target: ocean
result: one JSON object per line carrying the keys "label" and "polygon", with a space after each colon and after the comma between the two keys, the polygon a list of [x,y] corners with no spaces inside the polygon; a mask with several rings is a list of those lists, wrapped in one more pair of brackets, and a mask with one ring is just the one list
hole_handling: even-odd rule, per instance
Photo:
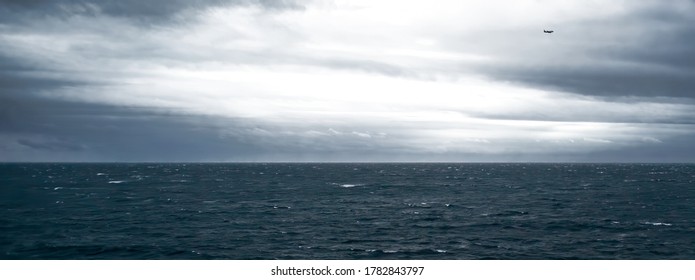
{"label": "ocean", "polygon": [[395,163],[248,163],[164,164],[154,163],[120,164],[0,163],[0,259],[299,259],[690,259],[695,259],[695,165],[685,164]]}

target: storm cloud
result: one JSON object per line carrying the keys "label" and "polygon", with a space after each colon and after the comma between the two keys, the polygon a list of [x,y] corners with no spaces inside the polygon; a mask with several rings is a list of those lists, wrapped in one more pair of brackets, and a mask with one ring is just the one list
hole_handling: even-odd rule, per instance
{"label": "storm cloud", "polygon": [[[75,0],[47,1],[4,1],[0,1],[0,160],[7,161],[602,161],[695,162],[695,50],[695,3],[691,1],[620,1],[602,2],[564,1],[438,1],[434,3],[415,1],[97,1]],[[542,29],[553,29],[556,33],[544,34]]]}
{"label": "storm cloud", "polygon": [[122,17],[131,20],[138,20],[142,22],[159,23],[165,23],[178,20],[177,16],[189,12],[194,13],[217,7],[242,6],[260,6],[266,9],[294,9],[302,7],[291,0],[152,0],[148,1],[126,0],[32,0],[2,0],[0,3],[3,16],[2,22],[25,22],[34,20],[41,17],[58,17],[64,19],[73,16],[105,16]]}
{"label": "storm cloud", "polygon": [[[524,50],[525,56],[518,60],[509,58],[510,63],[504,67],[495,66],[485,67],[488,73],[495,78],[525,83],[532,86],[555,89],[584,95],[617,97],[615,96],[695,98],[695,49],[690,47],[695,41],[695,1],[675,1],[668,4],[654,1],[644,1],[634,7],[625,7],[625,11],[603,17],[590,18],[554,25],[558,32],[552,34],[552,41],[541,44],[528,43],[533,49]],[[603,7],[594,4],[597,11]]]}

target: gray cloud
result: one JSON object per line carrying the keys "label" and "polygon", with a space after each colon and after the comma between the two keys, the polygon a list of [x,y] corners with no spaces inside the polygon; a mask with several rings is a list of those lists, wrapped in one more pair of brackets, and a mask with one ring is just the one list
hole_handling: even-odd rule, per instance
{"label": "gray cloud", "polygon": [[177,15],[184,12],[231,5],[256,5],[268,9],[291,9],[302,8],[295,1],[289,0],[151,0],[147,1],[131,0],[0,0],[0,13],[3,17],[0,22],[25,21],[30,21],[37,17],[67,17],[75,15],[95,16],[104,15],[127,18],[149,23],[159,23],[166,21],[174,20]]}
{"label": "gray cloud", "polygon": [[393,161],[404,160],[408,161],[428,159],[427,155],[388,145],[388,141],[369,141],[364,132],[337,131],[324,127],[315,127],[324,137],[313,137],[306,127],[290,127],[261,123],[252,120],[208,117],[167,112],[152,108],[133,108],[64,101],[34,97],[9,97],[0,98],[0,161]]}
{"label": "gray cloud", "polygon": [[[659,1],[646,1],[625,13],[606,18],[592,18],[562,23],[548,28],[556,29],[554,34],[543,34],[539,25],[537,30],[513,29],[500,33],[493,32],[488,38],[482,38],[482,45],[498,46],[499,56],[508,60],[492,65],[483,65],[473,68],[485,73],[494,79],[505,80],[542,88],[593,96],[608,97],[630,96],[635,97],[660,97],[695,98],[695,47],[695,1],[675,1],[669,5]],[[528,36],[530,32],[536,36]]]}
{"label": "gray cloud", "polygon": [[660,97],[695,98],[695,92],[691,89],[695,88],[695,72],[686,71],[674,73],[669,71],[629,69],[612,69],[608,67],[590,67],[576,68],[559,66],[555,67],[519,67],[508,69],[493,69],[491,75],[497,79],[507,80],[530,85],[536,87],[546,89],[569,92],[585,95],[607,97]]}
{"label": "gray cloud", "polygon": [[24,139],[16,140],[18,144],[31,148],[31,149],[52,151],[57,150],[65,150],[73,152],[83,150],[84,148],[83,146],[75,144],[70,142],[60,141],[41,141]]}
{"label": "gray cloud", "polygon": [[[210,21],[228,24],[217,29],[199,25],[203,20],[195,14],[216,7],[252,5],[268,12],[302,8],[296,1],[89,1],[85,0],[23,1],[0,0],[0,105],[0,161],[617,161],[693,161],[695,135],[686,133],[695,120],[688,106],[669,106],[695,103],[695,50],[695,4],[680,10],[652,5],[612,18],[580,20],[553,27],[557,33],[545,36],[541,26],[533,29],[511,28],[454,36],[440,30],[427,30],[443,48],[409,55],[394,55],[390,49],[409,48],[398,40],[375,45],[348,42],[345,49],[329,44],[323,49],[307,48],[313,37],[271,17],[256,21],[255,12],[238,21]],[[565,104],[538,103],[533,96],[506,107],[496,107],[495,100],[471,99],[484,105],[482,109],[467,106],[451,118],[473,117],[469,122],[449,120],[440,116],[459,110],[445,103],[468,105],[459,100],[441,101],[441,108],[417,104],[396,105],[397,98],[413,98],[410,92],[394,95],[394,102],[370,99],[388,91],[407,89],[393,86],[393,79],[418,87],[423,80],[434,83],[463,80],[470,74],[484,75],[492,81],[562,92],[548,97],[564,100]],[[358,103],[343,92],[344,104],[331,99],[332,87],[309,87],[345,74],[361,77],[387,76],[389,83],[353,87],[355,91],[375,90]],[[534,138],[500,139],[510,130],[567,140],[576,139],[577,144],[533,142]],[[371,123],[369,117],[354,120],[348,111],[377,104],[361,112],[384,117]],[[236,115],[226,112],[250,107],[270,113],[272,117],[245,117],[246,110]],[[450,54],[479,54],[493,59],[483,61],[447,59]],[[331,119],[332,111],[322,115],[316,104],[326,103],[348,113]],[[440,96],[423,86],[421,104]],[[406,114],[421,113],[407,122],[388,114]],[[604,139],[605,127],[626,129]],[[298,77],[282,67],[313,71]],[[634,112],[639,107],[664,110],[640,115]],[[211,70],[207,73],[191,78],[190,74],[200,70]],[[250,82],[233,76],[250,73]],[[311,97],[302,96],[303,90],[316,90]],[[275,83],[296,88],[263,87]],[[317,31],[330,38],[332,29]],[[590,97],[579,100],[568,92]],[[592,134],[582,135],[571,129],[585,130]],[[433,113],[435,120],[419,120]],[[406,34],[406,43],[418,36]],[[443,57],[436,57],[438,50],[447,51]],[[531,120],[545,123],[513,123]],[[177,107],[200,101],[189,108]],[[275,107],[284,111],[272,116]]]}
{"label": "gray cloud", "polygon": [[[326,126],[302,127],[284,126],[262,123],[253,120],[198,116],[167,112],[154,108],[131,108],[34,98],[35,99],[0,99],[0,104],[7,104],[0,108],[0,161],[483,161],[583,161],[606,162],[622,161],[649,162],[689,162],[695,155],[692,148],[695,137],[688,135],[662,140],[646,138],[649,142],[643,145],[604,149],[594,152],[571,152],[569,146],[558,152],[551,143],[546,144],[548,152],[537,152],[538,147],[528,146],[528,152],[519,152],[525,144],[492,140],[488,145],[515,146],[520,149],[499,153],[447,151],[428,152],[395,143],[417,139],[417,135],[403,134],[398,127],[385,129],[382,137],[368,126],[347,128],[336,130]],[[431,149],[436,150],[444,148],[435,142]]]}
{"label": "gray cloud", "polygon": [[[211,121],[203,117],[189,116],[162,112],[158,113],[142,108],[130,108],[33,98],[5,98],[0,98],[0,117],[0,149],[2,153],[0,160],[5,161],[157,161],[201,161],[248,160],[251,155],[264,153],[264,148],[244,139],[221,134],[220,120]],[[244,127],[244,125],[232,120],[226,120],[224,129]]]}
{"label": "gray cloud", "polygon": [[[53,70],[42,65],[37,65],[31,62],[22,60],[11,56],[0,51],[0,97],[13,95],[14,96],[25,95],[32,96],[42,91],[65,87],[72,87],[84,85],[93,83],[78,78],[74,76],[66,77],[54,77],[40,74],[47,71],[52,72]],[[0,105],[0,107],[5,107],[6,106]]]}

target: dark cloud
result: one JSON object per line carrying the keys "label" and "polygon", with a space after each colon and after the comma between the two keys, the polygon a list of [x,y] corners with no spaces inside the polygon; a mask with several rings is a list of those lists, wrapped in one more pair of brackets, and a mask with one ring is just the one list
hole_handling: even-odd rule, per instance
{"label": "dark cloud", "polygon": [[252,125],[242,120],[206,117],[166,111],[156,108],[116,106],[63,100],[45,93],[65,88],[79,88],[90,85],[86,82],[49,79],[5,71],[0,74],[0,161],[230,161],[244,161],[269,152],[267,147],[255,143],[253,139],[240,133]]}
{"label": "dark cloud", "polygon": [[153,23],[171,20],[178,14],[188,11],[192,11],[223,6],[238,5],[254,5],[269,9],[294,9],[302,7],[293,0],[150,0],[146,1],[136,0],[0,0],[0,22],[25,21],[43,17],[68,17],[74,15],[84,15],[88,16],[103,15],[133,19]]}
{"label": "dark cloud", "polygon": [[80,145],[75,143],[57,140],[47,141],[41,141],[25,139],[20,139],[16,141],[19,144],[28,147],[32,149],[40,150],[57,151],[63,150],[70,151],[79,151],[84,149],[84,147]]}
{"label": "dark cloud", "polygon": [[78,69],[63,69],[46,61],[14,55],[11,50],[5,49],[0,52],[0,161],[207,161],[250,160],[252,156],[265,153],[266,148],[235,132],[243,129],[248,125],[243,120],[215,119],[161,110],[157,108],[117,106],[67,100],[56,95],[58,91],[89,90],[98,90],[97,83],[89,80],[90,75],[85,75]]}
{"label": "dark cloud", "polygon": [[245,119],[212,117],[166,112],[153,108],[122,107],[66,101],[35,97],[2,97],[0,103],[0,161],[218,161],[364,161],[413,160],[426,159],[428,155],[382,146],[375,146],[364,141],[354,141],[359,137],[350,132],[323,138],[308,138],[301,134],[306,128],[295,128],[264,124]]}
{"label": "dark cloud", "polygon": [[67,86],[75,86],[83,84],[85,82],[67,80],[47,77],[38,77],[30,72],[8,71],[0,70],[0,86],[2,89],[2,94],[7,94],[11,92],[24,92],[28,94],[43,89],[52,89]]}
{"label": "dark cloud", "polygon": [[530,85],[535,87],[592,96],[611,97],[629,96],[636,97],[657,97],[695,98],[695,64],[692,64],[693,69],[678,72],[661,70],[656,68],[648,69],[613,68],[609,67],[591,66],[581,68],[568,66],[544,66],[522,67],[511,67],[507,69],[498,69],[490,70],[492,76],[496,78]]}
{"label": "dark cloud", "polygon": [[0,97],[0,156],[0,161],[192,161],[247,160],[251,155],[263,153],[264,148],[243,137],[236,137],[232,134],[222,134],[221,131],[245,128],[244,122],[236,120],[212,120],[205,117],[159,112],[155,109],[111,106],[58,100],[28,95],[12,96],[4,92]]}
{"label": "dark cloud", "polygon": [[[513,82],[537,88],[554,90],[598,97],[638,97],[645,98],[658,97],[695,98],[695,47],[695,1],[676,1],[665,4],[660,1],[644,1],[623,6],[622,11],[606,16],[594,15],[571,20],[564,20],[548,26],[518,26],[510,25],[503,28],[458,36],[454,34],[443,40],[453,50],[483,54],[495,58],[493,63],[464,64],[457,70],[475,72],[486,75],[492,79]],[[541,33],[544,28],[556,30],[553,34]]]}

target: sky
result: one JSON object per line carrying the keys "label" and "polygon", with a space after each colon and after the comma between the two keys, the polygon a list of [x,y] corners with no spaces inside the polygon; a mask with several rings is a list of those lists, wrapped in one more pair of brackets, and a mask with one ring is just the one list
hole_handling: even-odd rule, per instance
{"label": "sky", "polygon": [[149,0],[0,0],[0,161],[132,162],[147,161],[207,162],[385,161],[522,162],[695,162],[695,0],[600,1],[596,0],[438,0],[434,1],[390,0],[371,1],[289,0]]}

